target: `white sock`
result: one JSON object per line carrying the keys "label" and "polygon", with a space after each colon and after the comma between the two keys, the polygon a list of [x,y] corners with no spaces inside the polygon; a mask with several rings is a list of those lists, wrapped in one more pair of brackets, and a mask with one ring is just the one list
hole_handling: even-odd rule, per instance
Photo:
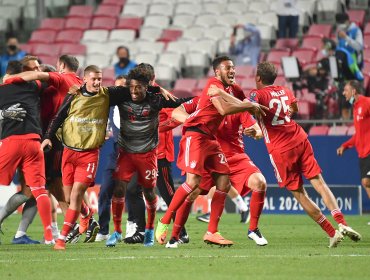
{"label": "white sock", "polygon": [[244,212],[248,210],[248,208],[242,197],[239,194],[238,196],[232,199],[232,200],[237,207],[238,207],[240,211]]}
{"label": "white sock", "polygon": [[27,234],[26,233],[26,232],[21,231],[17,231],[15,235],[15,238],[19,238]]}
{"label": "white sock", "polygon": [[53,229],[58,229],[58,225],[57,222],[53,222],[52,221],[51,226]]}

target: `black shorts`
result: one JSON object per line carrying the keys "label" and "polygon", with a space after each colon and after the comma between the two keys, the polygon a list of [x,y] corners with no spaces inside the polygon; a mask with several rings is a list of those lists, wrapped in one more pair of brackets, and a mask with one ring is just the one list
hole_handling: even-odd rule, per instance
{"label": "black shorts", "polygon": [[360,158],[359,161],[360,168],[361,178],[370,178],[370,155],[368,155],[368,156],[364,158]]}
{"label": "black shorts", "polygon": [[57,139],[52,139],[52,149],[48,152],[44,154],[45,160],[45,173],[47,182],[55,178],[57,178],[62,177],[61,166],[63,150],[64,148],[60,141],[56,140]]}

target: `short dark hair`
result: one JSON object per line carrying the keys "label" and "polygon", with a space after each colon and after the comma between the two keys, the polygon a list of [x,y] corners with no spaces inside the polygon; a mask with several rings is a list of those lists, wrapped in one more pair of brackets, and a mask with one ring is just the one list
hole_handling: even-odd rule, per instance
{"label": "short dark hair", "polygon": [[9,61],[6,70],[6,74],[12,75],[21,73],[22,71],[23,66],[21,62],[16,60],[14,61]]}
{"label": "short dark hair", "polygon": [[272,85],[274,82],[277,76],[277,69],[274,64],[266,61],[265,62],[258,63],[256,76],[258,76],[261,78],[261,82],[265,85]]}
{"label": "short dark hair", "polygon": [[346,13],[338,13],[340,14],[336,14],[336,23],[337,23],[341,24],[347,22],[345,21],[349,20],[349,15]]}
{"label": "short dark hair", "polygon": [[129,60],[130,56],[130,52],[128,47],[121,45],[122,46],[118,46],[116,50],[116,54],[118,54],[119,50],[124,49],[125,49],[127,53],[127,57]]}
{"label": "short dark hair", "polygon": [[127,75],[120,75],[116,76],[115,80],[126,79],[127,79]]}
{"label": "short dark hair", "polygon": [[232,61],[232,59],[230,57],[226,56],[219,56],[215,58],[212,62],[212,66],[214,71],[216,71],[216,70],[223,61]]}
{"label": "short dark hair", "polygon": [[41,71],[46,72],[56,72],[56,68],[52,65],[48,64],[42,64],[40,65]]}
{"label": "short dark hair", "polygon": [[64,63],[67,67],[68,69],[74,72],[76,72],[78,70],[79,66],[79,62],[75,56],[69,55],[61,55],[59,58],[59,62],[62,63]]}
{"label": "short dark hair", "polygon": [[136,67],[130,70],[127,77],[127,84],[131,84],[130,83],[131,80],[136,80],[148,85],[151,80],[151,71],[146,67],[140,67],[136,66]]}
{"label": "short dark hair", "polygon": [[352,80],[348,81],[348,83],[354,90],[355,88],[356,93],[359,94],[363,94],[364,90],[363,86],[361,82],[357,80]]}
{"label": "short dark hair", "polygon": [[98,66],[94,65],[90,65],[88,66],[84,69],[84,76],[87,76],[90,72],[97,73],[102,73],[101,67],[100,69]]}
{"label": "short dark hair", "polygon": [[145,69],[148,73],[149,74],[150,74],[151,79],[149,80],[154,80],[155,76],[154,68],[151,64],[147,63],[141,63],[135,67],[141,67]]}

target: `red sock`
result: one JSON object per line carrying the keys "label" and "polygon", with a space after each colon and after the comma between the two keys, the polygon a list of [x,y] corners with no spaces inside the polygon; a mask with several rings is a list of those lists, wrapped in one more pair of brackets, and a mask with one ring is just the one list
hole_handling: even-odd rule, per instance
{"label": "red sock", "polygon": [[148,202],[148,200],[146,206],[148,216],[146,226],[145,228],[148,229],[154,229],[154,223],[156,212],[157,204],[158,200],[157,195],[154,200],[152,202]]}
{"label": "red sock", "polygon": [[125,199],[124,197],[120,198],[116,197],[113,196],[112,201],[112,210],[114,227],[115,231],[119,233],[122,233],[122,216],[125,203]]}
{"label": "red sock", "polygon": [[211,202],[211,208],[210,221],[208,227],[208,232],[213,233],[217,232],[218,230],[218,224],[223,212],[227,192],[221,191],[216,189]]}
{"label": "red sock", "polygon": [[87,218],[85,217],[89,216],[90,212],[90,209],[89,208],[84,201],[82,201],[81,208],[81,213],[80,211],[82,218]]}
{"label": "red sock", "polygon": [[51,228],[52,217],[51,216],[51,207],[50,198],[49,198],[44,186],[40,186],[42,187],[30,187],[32,193],[37,203],[37,207],[44,229],[44,237],[46,241],[50,241],[53,240]]}
{"label": "red sock", "polygon": [[179,239],[179,235],[181,231],[187,220],[190,213],[193,202],[191,201],[187,198],[177,211],[172,231],[171,239],[173,236],[175,239]]}
{"label": "red sock", "polygon": [[164,224],[170,224],[173,215],[178,209],[182,204],[188,195],[190,192],[191,194],[192,189],[185,181],[176,191],[168,208],[168,209],[163,217],[162,216],[161,222]]}
{"label": "red sock", "polygon": [[59,239],[62,239],[64,242],[68,234],[73,228],[77,220],[79,213],[79,211],[68,208],[67,212],[66,213],[65,218],[60,236],[59,235]]}
{"label": "red sock", "polygon": [[331,211],[331,214],[336,222],[339,224],[343,224],[343,225],[347,226],[347,224],[345,220],[344,216],[340,210],[339,209],[335,209]]}
{"label": "red sock", "polygon": [[264,191],[253,191],[251,196],[250,205],[250,223],[249,230],[254,230],[258,227],[258,223],[261,213],[263,209],[265,196],[266,192]]}
{"label": "red sock", "polygon": [[333,237],[335,234],[335,229],[332,225],[323,214],[316,222],[320,225],[323,230],[330,236],[328,237]]}

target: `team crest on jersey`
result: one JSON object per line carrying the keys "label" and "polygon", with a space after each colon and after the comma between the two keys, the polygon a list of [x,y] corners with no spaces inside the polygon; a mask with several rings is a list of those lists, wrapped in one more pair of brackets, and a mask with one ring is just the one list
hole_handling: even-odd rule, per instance
{"label": "team crest on jersey", "polygon": [[143,117],[148,117],[149,115],[149,110],[147,109],[143,109],[142,114]]}
{"label": "team crest on jersey", "polygon": [[193,103],[193,99],[190,100],[184,103],[188,104],[192,104]]}
{"label": "team crest on jersey", "polygon": [[249,100],[253,102],[257,101],[256,100],[257,93],[256,92],[252,92],[249,97]]}
{"label": "team crest on jersey", "polygon": [[192,162],[191,160],[190,166],[191,168],[195,168],[197,164],[197,162],[193,160]]}

